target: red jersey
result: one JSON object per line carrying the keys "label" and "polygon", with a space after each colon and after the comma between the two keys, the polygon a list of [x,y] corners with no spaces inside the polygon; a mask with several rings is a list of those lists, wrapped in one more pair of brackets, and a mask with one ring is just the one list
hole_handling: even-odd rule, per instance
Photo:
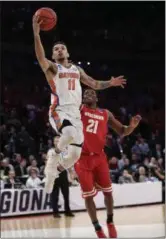
{"label": "red jersey", "polygon": [[106,137],[108,128],[107,126],[108,118],[108,112],[106,111],[108,110],[96,108],[98,109],[93,109],[89,108],[84,105],[83,104],[81,111],[81,116],[83,124],[84,136],[84,142],[82,150],[83,153],[91,153],[100,154],[102,151],[105,145],[106,141]]}

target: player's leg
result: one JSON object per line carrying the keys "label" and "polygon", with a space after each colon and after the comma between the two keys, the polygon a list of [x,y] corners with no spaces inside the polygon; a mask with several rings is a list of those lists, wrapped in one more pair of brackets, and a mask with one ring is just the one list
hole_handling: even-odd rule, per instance
{"label": "player's leg", "polygon": [[[77,128],[71,124],[69,120],[65,120],[65,113],[61,112],[63,113],[57,114],[55,119],[51,114],[49,117],[49,121],[51,125],[56,132],[58,132],[59,127],[61,131],[61,135],[58,140],[59,141],[54,141],[55,149],[55,153],[54,157],[52,157],[48,158],[48,162],[47,163],[45,172],[46,178],[45,188],[47,193],[51,193],[53,186],[54,181],[56,177],[58,177],[59,173],[60,173],[57,169],[57,167],[59,163],[60,160],[63,167],[63,169],[65,169],[69,168],[74,165],[75,162],[79,159],[81,152],[81,148],[83,141],[83,136],[82,123],[79,119],[77,124],[78,126]],[[64,157],[61,153],[67,146],[72,143],[74,144],[68,147],[67,153]],[[48,166],[49,163],[49,168]]]}
{"label": "player's leg", "polygon": [[64,199],[64,203],[65,215],[70,217],[74,217],[74,215],[71,211],[69,203],[69,183],[68,178],[67,171],[64,171],[60,174],[59,178],[61,191]]}
{"label": "player's leg", "polygon": [[104,194],[104,199],[107,212],[107,221],[106,219],[108,229],[109,237],[112,238],[117,238],[117,234],[116,229],[114,225],[113,216],[113,202],[112,189],[112,185],[110,177],[108,165],[105,154],[103,153],[101,156],[100,162],[101,162],[95,170],[95,181],[97,186]]}
{"label": "player's leg", "polygon": [[79,145],[75,144],[75,145],[73,144],[71,145],[69,145],[65,154],[61,154],[61,160],[59,162],[61,166],[65,169],[67,169],[73,166],[80,157],[82,149],[82,144]]}
{"label": "player's leg", "polygon": [[96,233],[99,239],[100,238],[107,238],[101,226],[97,217],[97,213],[96,206],[94,200],[94,196],[90,196],[86,195],[84,199],[85,199],[85,205],[90,218],[93,225]]}
{"label": "player's leg", "polygon": [[[74,165],[74,164],[80,157],[82,144],[84,139],[82,122],[79,118],[78,120],[70,118],[63,112],[57,114],[61,123],[59,127],[59,125],[57,125],[57,117],[56,120],[52,117],[50,117],[50,122],[53,128],[61,133],[59,140],[55,146],[55,149],[58,155],[61,151],[62,152],[68,147],[67,153],[64,157],[64,163],[62,166],[66,169]],[[70,146],[70,147],[67,146],[71,145]]]}
{"label": "player's leg", "polygon": [[61,217],[59,213],[58,205],[59,197],[60,186],[59,183],[59,178],[57,178],[54,184],[52,193],[51,194],[51,202],[53,210],[53,216],[56,217]]}
{"label": "player's leg", "polygon": [[[50,194],[52,191],[55,179],[57,178],[59,173],[57,169],[58,162],[58,158],[56,161],[55,159],[58,155],[56,153],[54,149],[50,149],[47,153],[47,160],[46,165],[44,170],[45,178],[45,188],[44,188],[46,192],[46,193]],[[53,139],[56,141],[59,139],[57,138]],[[60,157],[59,158],[60,160]]]}
{"label": "player's leg", "polygon": [[[98,219],[97,216],[96,206],[93,198],[97,193],[94,183],[93,173],[91,169],[91,167],[89,167],[89,170],[84,168],[84,167],[82,164],[85,159],[86,161],[86,158],[81,158],[75,165],[75,170],[78,176],[79,182],[81,186],[82,191],[82,195],[85,201],[85,205],[90,218],[93,225],[98,238],[106,238],[106,236],[103,231]],[[87,160],[91,160],[91,157],[90,159]]]}

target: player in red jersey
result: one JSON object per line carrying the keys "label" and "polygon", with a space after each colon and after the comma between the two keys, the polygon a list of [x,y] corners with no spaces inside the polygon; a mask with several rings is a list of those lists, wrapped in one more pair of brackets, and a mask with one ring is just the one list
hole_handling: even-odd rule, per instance
{"label": "player in red jersey", "polygon": [[104,198],[107,212],[107,224],[109,236],[111,238],[117,238],[117,234],[116,229],[113,222],[113,206],[112,187],[107,160],[104,150],[107,132],[107,125],[110,124],[113,130],[114,130],[120,135],[125,136],[131,134],[138,125],[141,119],[139,115],[133,117],[130,122],[129,126],[124,126],[114,117],[112,113],[105,109],[101,109],[97,108],[97,103],[98,99],[95,91],[91,89],[87,89],[84,93],[83,100],[85,104],[82,107],[81,112],[83,124],[84,132],[84,142],[81,157],[75,165],[75,170],[78,176],[86,206],[87,210],[95,229],[96,233],[99,238],[107,238],[101,226],[100,225],[97,217],[95,204],[93,198],[97,193],[98,190],[102,190],[104,194]]}

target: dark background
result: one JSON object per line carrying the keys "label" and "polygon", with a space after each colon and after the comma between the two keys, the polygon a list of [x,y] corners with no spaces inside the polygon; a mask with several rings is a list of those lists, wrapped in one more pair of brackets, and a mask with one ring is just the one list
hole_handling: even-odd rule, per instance
{"label": "dark background", "polygon": [[[137,101],[136,97],[152,97],[155,102],[153,102],[154,107],[164,106],[164,68],[165,64],[164,60],[165,46],[165,25],[164,2],[40,2],[2,2],[1,32],[2,68],[2,78],[4,84],[10,84],[15,86],[18,83],[29,89],[33,85],[40,87],[47,84],[42,73],[36,62],[33,45],[32,20],[32,16],[37,9],[44,6],[53,8],[56,12],[58,16],[58,23],[56,29],[49,32],[42,32],[41,34],[43,43],[48,57],[51,57],[51,51],[53,43],[58,40],[62,40],[67,44],[72,60],[77,63],[78,61],[82,61],[82,67],[91,75],[100,80],[108,79],[111,76],[124,75],[128,80],[127,88],[123,91],[119,89],[109,90],[103,91],[100,96],[102,105],[115,111],[117,101],[119,101],[118,105],[130,105],[130,99]],[[88,61],[92,64],[90,66],[86,65]],[[145,104],[143,101],[139,107]]]}

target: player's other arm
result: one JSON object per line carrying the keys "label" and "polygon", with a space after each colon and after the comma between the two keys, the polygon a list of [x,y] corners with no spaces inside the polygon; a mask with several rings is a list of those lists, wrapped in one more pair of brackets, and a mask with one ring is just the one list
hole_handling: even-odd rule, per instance
{"label": "player's other arm", "polygon": [[115,131],[120,135],[125,136],[130,135],[139,124],[141,119],[141,116],[139,115],[137,115],[131,118],[129,125],[127,126],[124,125],[116,119],[112,113],[108,111],[108,122],[111,126],[114,131]]}
{"label": "player's other arm", "polygon": [[78,67],[78,68],[80,72],[80,78],[82,83],[90,87],[95,90],[101,90],[111,87],[121,86],[123,89],[126,83],[126,79],[124,79],[124,76],[115,77],[111,77],[111,79],[107,81],[99,81],[94,79],[86,74],[84,70],[82,68]]}
{"label": "player's other arm", "polygon": [[39,18],[38,17],[34,15],[33,18],[33,29],[34,37],[35,51],[37,59],[44,73],[45,73],[49,70],[53,72],[52,73],[56,74],[57,70],[57,68],[55,64],[54,64],[46,58],[45,53],[40,37],[40,24],[43,22],[39,22]]}

